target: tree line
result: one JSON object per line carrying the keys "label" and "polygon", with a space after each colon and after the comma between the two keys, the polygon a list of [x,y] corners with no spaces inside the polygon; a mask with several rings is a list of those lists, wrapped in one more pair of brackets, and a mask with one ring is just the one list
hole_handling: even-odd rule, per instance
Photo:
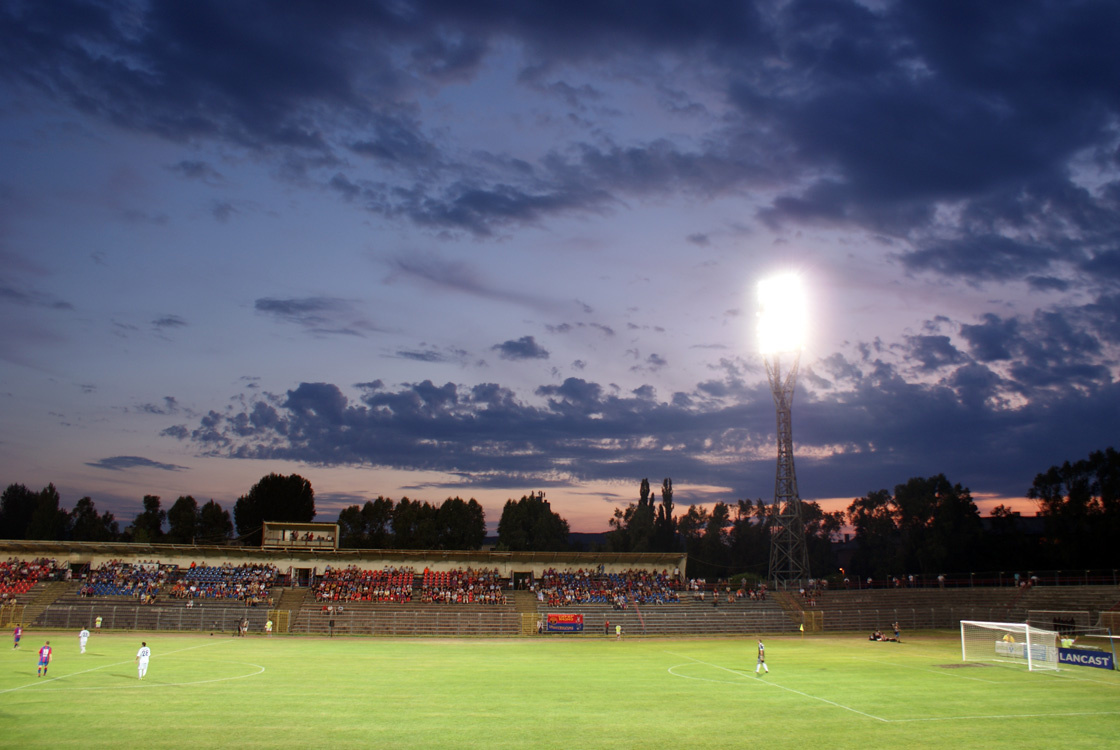
{"label": "tree line", "polygon": [[[847,574],[881,580],[894,575],[936,575],[1001,570],[1105,569],[1116,566],[1115,545],[1120,536],[1120,455],[1111,447],[1078,461],[1065,463],[1038,474],[1025,495],[1037,503],[1041,534],[1027,527],[1019,512],[1001,504],[984,520],[968,488],[951,482],[943,475],[912,478],[890,490],[880,488],[852,501],[844,511],[825,512],[816,502],[802,501],[810,570],[820,578],[839,573],[837,545],[846,526],[854,530],[854,549]],[[606,549],[618,552],[688,552],[690,576],[710,578],[746,573],[765,578],[769,570],[770,539],[778,517],[774,503],[745,500],[715,503],[710,509],[694,504],[680,517],[675,517],[671,479],[663,480],[660,503],[651,495],[648,479],[641,482],[637,502],[615,510],[606,539]]]}
{"label": "tree line", "polygon": [[295,474],[286,477],[270,473],[236,501],[233,516],[213,499],[201,505],[191,495],[181,496],[167,510],[163,509],[160,496],[144,495],[142,509],[123,530],[112,512],[98,512],[95,502],[88,496],[81,498],[69,512],[61,506],[61,498],[53,483],[37,493],[20,484],[10,484],[0,496],[0,537],[13,539],[101,542],[122,542],[221,545],[231,543],[236,524],[238,542],[249,545],[260,544],[263,520],[303,522],[312,520],[315,515],[313,491],[309,481]]}
{"label": "tree line", "polygon": [[[987,570],[1107,568],[1116,564],[1114,545],[1120,534],[1120,453],[1110,447],[1079,461],[1063,463],[1037,475],[1026,496],[1036,502],[1043,529],[1040,535],[1025,529],[1020,513],[1000,504],[983,520],[969,490],[940,475],[918,478],[853,499],[845,511],[825,512],[817,502],[802,502],[810,569],[822,577],[838,571],[835,545],[846,525],[856,532],[849,574],[877,578],[902,574],[926,575]],[[260,544],[263,521],[311,522],[316,514],[312,484],[300,475],[268,474],[236,501],[232,515],[213,500],[201,505],[191,496],[182,496],[165,512],[158,496],[144,496],[141,510],[123,531],[111,512],[99,513],[91,497],[82,497],[70,511],[63,509],[53,483],[37,493],[19,484],[10,484],[0,497],[0,535],[13,539],[156,542],[184,544]],[[762,499],[689,506],[684,515],[677,515],[671,478],[665,478],[656,498],[647,479],[640,480],[637,501],[613,512],[601,548],[611,552],[687,552],[691,575],[711,578],[746,572],[765,578],[777,509]],[[479,550],[486,538],[485,511],[475,499],[449,498],[440,504],[381,497],[345,508],[338,517],[340,548]],[[514,551],[562,551],[570,549],[568,522],[552,509],[543,492],[531,492],[516,500],[507,500],[497,527],[497,549]]]}
{"label": "tree line", "polygon": [[[478,550],[487,536],[483,507],[474,499],[465,501],[458,497],[449,498],[439,505],[410,500],[407,496],[396,502],[381,496],[360,506],[352,505],[339,514],[340,546],[355,548],[455,550]],[[515,501],[511,499],[506,502],[497,529],[497,549],[513,551],[561,551],[569,549],[569,524],[553,511],[543,492],[531,493]]]}

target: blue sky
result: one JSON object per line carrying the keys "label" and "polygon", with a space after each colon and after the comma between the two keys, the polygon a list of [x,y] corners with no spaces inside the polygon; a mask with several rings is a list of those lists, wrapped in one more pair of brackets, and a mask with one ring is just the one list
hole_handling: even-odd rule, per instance
{"label": "blue sky", "polygon": [[145,493],[231,504],[264,474],[298,472],[312,481],[321,518],[380,495],[440,502],[448,496],[477,497],[493,527],[506,499],[541,489],[577,532],[603,530],[616,507],[635,500],[640,479],[672,477],[679,506],[774,495],[774,405],[756,346],[754,285],[771,272],[795,269],[808,283],[813,323],[793,406],[800,494],[836,507],[867,492],[938,472],[970,488],[984,507],[1023,497],[1037,472],[1116,443],[1120,290],[1120,6],[1110,2],[642,2],[469,2],[5,2],[0,24],[0,478],[37,488],[54,481],[67,508],[84,494],[130,521]]}

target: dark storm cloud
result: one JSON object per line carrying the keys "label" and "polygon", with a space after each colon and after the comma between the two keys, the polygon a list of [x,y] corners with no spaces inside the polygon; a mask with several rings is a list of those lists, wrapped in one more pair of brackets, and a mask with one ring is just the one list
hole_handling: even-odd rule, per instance
{"label": "dark storm cloud", "polygon": [[285,322],[293,323],[316,335],[325,335],[338,334],[356,336],[363,336],[378,329],[358,313],[351,302],[342,299],[327,297],[309,297],[288,299],[260,298],[255,301],[254,306],[257,311]]}
{"label": "dark storm cloud", "polygon": [[960,364],[966,360],[965,355],[953,346],[949,337],[941,335],[932,336],[928,335],[907,337],[907,346],[909,356],[917,360],[922,370],[929,371],[935,370],[946,366]]}
{"label": "dark storm cloud", "polygon": [[424,137],[419,122],[381,115],[373,116],[365,127],[370,131],[368,137],[351,142],[348,146],[349,150],[358,155],[373,158],[384,165],[389,166],[434,168],[438,166],[440,154],[436,146]]}
{"label": "dark storm cloud", "polygon": [[[1002,318],[993,314],[985,315],[982,323],[961,326],[961,335],[968,343],[971,354],[979,361],[987,363],[1007,361],[1016,382],[1028,393],[1033,389],[1070,388],[1088,386],[1101,387],[1111,382],[1110,370],[1101,360],[1102,346],[1100,333],[1094,330],[1093,304],[1083,310],[1057,311],[1040,311],[1028,318]],[[1104,317],[1116,314],[1114,309]]]}
{"label": "dark storm cloud", "polygon": [[1057,256],[1055,250],[1027,245],[1002,236],[965,237],[958,241],[927,248],[903,255],[903,263],[912,270],[932,270],[947,276],[978,280],[992,280],[1005,281],[1020,278],[1046,269]]}
{"label": "dark storm cloud", "polygon": [[[505,227],[538,223],[553,215],[616,210],[630,197],[685,192],[713,196],[762,190],[780,193],[759,217],[772,224],[809,220],[850,223],[906,235],[944,221],[933,209],[938,201],[959,204],[961,221],[987,222],[989,236],[1039,223],[1020,196],[1036,196],[1048,209],[1036,247],[1007,233],[1006,242],[920,241],[908,260],[915,268],[986,279],[1005,278],[1019,268],[1037,276],[1071,240],[1103,224],[1109,192],[1092,195],[1072,183],[1069,161],[1077,153],[1095,152],[1106,160],[1118,109],[1120,6],[1103,0],[1001,3],[866,3],[799,0],[786,3],[650,0],[638,11],[622,0],[565,3],[455,2],[298,4],[194,2],[127,5],[73,1],[10,4],[0,10],[0,74],[115,124],[175,140],[215,140],[258,152],[279,152],[280,172],[302,177],[332,164],[334,176],[318,178],[368,210],[434,229],[489,236]],[[686,113],[713,128],[700,138],[625,140],[594,122],[600,138],[556,144],[529,158],[469,151],[456,144],[453,127],[437,139],[419,117],[419,91],[473,78],[511,40],[523,54],[522,85],[565,102],[573,113],[602,104],[611,75],[632,78],[638,68],[671,113]],[[732,109],[712,117],[659,67],[662,60],[701,75]],[[172,168],[189,178],[213,180],[216,175],[205,162],[185,160]],[[591,83],[578,77],[592,64],[607,79]],[[366,178],[363,160],[381,165],[378,181]],[[345,156],[359,161],[339,172]]]}
{"label": "dark storm cloud", "polygon": [[1120,249],[1113,248],[1099,253],[1084,263],[1084,270],[1099,277],[1106,279],[1114,284],[1120,283]]}
{"label": "dark storm cloud", "polygon": [[547,215],[594,209],[600,204],[610,201],[610,194],[600,189],[558,184],[552,188],[543,190],[506,183],[485,184],[467,180],[458,182],[438,191],[397,191],[397,199],[385,212],[405,216],[418,225],[441,229],[458,229],[480,236],[489,236],[501,226],[512,224],[534,224]]}
{"label": "dark storm cloud", "polygon": [[137,456],[117,456],[99,459],[93,462],[86,462],[87,466],[114,471],[125,471],[133,469],[157,469],[165,471],[181,471],[189,468],[168,463],[164,463]]}
{"label": "dark storm cloud", "polygon": [[539,345],[532,336],[524,336],[516,340],[508,340],[490,348],[497,352],[502,359],[513,360],[538,359],[548,359],[550,355],[548,351]]}
{"label": "dark storm cloud", "polygon": [[962,325],[961,334],[969,344],[972,355],[982,362],[988,362],[1011,359],[1013,349],[1017,349],[1021,338],[1019,322],[1014,319],[1002,319],[994,314],[985,314],[983,323]]}

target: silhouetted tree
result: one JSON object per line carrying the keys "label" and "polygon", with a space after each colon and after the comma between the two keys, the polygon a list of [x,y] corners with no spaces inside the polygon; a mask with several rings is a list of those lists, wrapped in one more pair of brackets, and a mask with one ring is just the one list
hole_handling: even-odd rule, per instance
{"label": "silhouetted tree", "polygon": [[422,511],[420,502],[415,502],[404,496],[395,506],[392,512],[393,547],[399,549],[427,549],[423,546]]}
{"label": "silhouetted tree", "polygon": [[688,556],[688,568],[686,572],[689,577],[703,577],[707,576],[707,570],[700,561],[700,546],[705,529],[708,523],[708,513],[703,507],[694,505],[678,520],[678,529]]}
{"label": "silhouetted tree", "polygon": [[887,489],[870,492],[864,497],[854,499],[847,509],[848,519],[856,534],[857,549],[853,557],[852,567],[859,575],[882,579],[898,571],[899,536],[891,505],[893,499]]}
{"label": "silhouetted tree", "polygon": [[1115,546],[1120,530],[1120,453],[1109,447],[1074,463],[1066,462],[1037,475],[1028,493],[1028,497],[1037,501],[1040,515],[1045,523],[1047,544],[1045,550],[1051,564],[1060,567],[1098,567],[1115,565]]}
{"label": "silhouetted tree", "polygon": [[60,496],[54,485],[51,483],[39,493],[27,530],[27,538],[42,540],[63,540],[68,538],[70,527],[70,518],[69,513],[60,507]]}
{"label": "silhouetted tree", "polygon": [[193,544],[198,531],[199,521],[199,509],[196,501],[191,495],[179,497],[166,514],[169,527],[165,541],[176,544]]}
{"label": "silhouetted tree", "polygon": [[0,497],[0,536],[10,539],[26,539],[29,526],[39,500],[39,494],[29,490],[25,485],[12,483],[8,486]]}
{"label": "silhouetted tree", "polygon": [[760,498],[755,505],[750,500],[739,500],[735,506],[729,534],[731,568],[734,573],[748,572],[764,580],[768,573],[771,528],[769,507]]}
{"label": "silhouetted tree", "polygon": [[439,540],[439,549],[454,550],[476,550],[481,548],[486,533],[483,507],[473,497],[468,502],[456,497],[447,499],[439,508],[436,515],[436,523]]}
{"label": "silhouetted tree", "polygon": [[71,513],[72,526],[71,531],[71,538],[75,541],[103,542],[117,540],[120,535],[119,527],[111,512],[99,514],[92,499],[87,496],[80,499]]}
{"label": "silhouetted tree", "polygon": [[380,496],[374,501],[368,501],[362,506],[352,505],[343,510],[339,515],[340,535],[339,547],[374,549],[393,548],[391,525],[395,505],[392,500]]}
{"label": "silhouetted tree", "polygon": [[1028,569],[1036,565],[1044,559],[1040,553],[1038,541],[1035,536],[1025,534],[1021,527],[1022,521],[1021,513],[1001,504],[993,508],[989,517],[989,527],[983,543],[984,561],[977,567],[985,569],[1005,570]]}
{"label": "silhouetted tree", "polygon": [[810,568],[815,577],[824,577],[839,570],[833,549],[833,545],[845,523],[843,511],[824,512],[819,503],[811,501],[803,501],[803,520],[806,531],[806,544]]}
{"label": "silhouetted tree", "polygon": [[519,501],[507,500],[498,527],[498,545],[501,549],[513,551],[562,551],[568,549],[569,524],[565,520],[551,510],[550,504],[545,500],[543,491],[523,496]]}
{"label": "silhouetted tree", "polygon": [[608,523],[610,527],[606,540],[608,549],[617,552],[668,552],[677,549],[677,521],[673,514],[673,492],[671,479],[667,478],[663,480],[660,505],[652,496],[648,479],[642,478],[640,485],[638,502],[629,504],[626,508],[616,508]]}
{"label": "silhouetted tree", "polygon": [[677,546],[676,533],[676,520],[674,516],[673,488],[671,478],[664,478],[661,490],[662,501],[658,508],[654,524],[653,547],[655,551],[664,552],[671,552],[676,550]]}
{"label": "silhouetted tree", "polygon": [[229,512],[223,509],[220,504],[211,499],[198,510],[198,523],[196,535],[196,544],[221,545],[228,543],[233,533],[233,525]]}
{"label": "silhouetted tree", "polygon": [[162,510],[159,496],[147,495],[143,499],[144,510],[137,515],[130,527],[125,531],[126,535],[132,542],[143,543],[153,543],[161,541],[163,537],[163,526],[166,519],[166,511]]}
{"label": "silhouetted tree", "polygon": [[379,496],[375,501],[368,501],[363,505],[361,513],[364,522],[368,548],[379,549],[393,547],[392,530],[391,524],[394,504],[392,500]]}
{"label": "silhouetted tree", "polygon": [[234,519],[238,534],[245,545],[257,545],[261,543],[264,521],[305,523],[313,521],[315,516],[314,494],[310,481],[297,474],[286,476],[270,473],[251,488],[248,494],[239,498],[234,505]]}
{"label": "silhouetted tree", "polygon": [[351,505],[340,511],[338,519],[339,531],[338,547],[343,548],[368,548],[368,536],[365,521],[362,514],[361,509],[358,505]]}

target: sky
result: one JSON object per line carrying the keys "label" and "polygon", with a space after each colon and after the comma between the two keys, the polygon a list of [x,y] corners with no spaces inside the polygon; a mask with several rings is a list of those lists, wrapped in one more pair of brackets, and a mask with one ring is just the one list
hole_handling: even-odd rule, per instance
{"label": "sky", "polygon": [[1034,512],[1025,496],[1036,474],[1115,444],[1120,406],[1120,3],[1076,0],[981,2],[647,0],[298,2],[11,0],[0,5],[0,483],[58,487],[66,509],[86,494],[127,524],[146,494],[216,500],[227,509],[266,473],[298,473],[312,481],[320,521],[380,495],[439,503],[451,496],[478,499],[493,530],[506,500],[540,490],[575,531],[604,531],[615,509],[637,500],[640,479],[672,479],[679,514],[692,505],[774,497],[776,410],[756,340],[757,282],[777,272],[797,272],[807,287],[809,335],[801,354],[792,417],[799,495],[834,510],[869,492],[940,473],[970,489],[984,512],[1000,502]]}

